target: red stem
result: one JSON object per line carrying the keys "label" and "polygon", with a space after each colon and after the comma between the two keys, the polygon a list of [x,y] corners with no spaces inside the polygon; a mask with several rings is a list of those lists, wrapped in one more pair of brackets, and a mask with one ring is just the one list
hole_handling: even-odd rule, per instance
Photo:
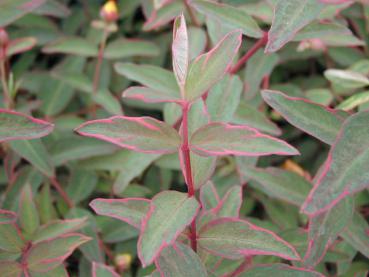
{"label": "red stem", "polygon": [[71,208],[74,206],[74,205],[72,201],[68,196],[59,183],[55,177],[53,177],[49,179],[56,190],[57,190],[59,194],[66,203],[70,209]]}
{"label": "red stem", "polygon": [[266,32],[265,31],[263,37],[258,40],[247,52],[237,63],[236,65],[229,70],[229,73],[234,74],[238,72],[253,55],[262,47],[267,43],[268,39],[268,33]]}
{"label": "red stem", "polygon": [[105,49],[108,33],[105,29],[103,35],[100,45],[98,55],[98,57],[95,69],[93,84],[93,93],[96,95],[99,87],[100,77],[101,66],[103,61],[103,56]]}
{"label": "red stem", "polygon": [[[187,183],[188,189],[188,196],[192,198],[195,194],[195,190],[192,175],[191,162],[190,157],[190,153],[188,139],[188,112],[190,107],[190,103],[184,103],[182,106],[182,135],[183,142],[182,143],[181,149],[184,165],[185,174],[185,179]],[[190,233],[191,247],[196,253],[197,249],[197,243],[196,222],[196,218],[191,222]]]}

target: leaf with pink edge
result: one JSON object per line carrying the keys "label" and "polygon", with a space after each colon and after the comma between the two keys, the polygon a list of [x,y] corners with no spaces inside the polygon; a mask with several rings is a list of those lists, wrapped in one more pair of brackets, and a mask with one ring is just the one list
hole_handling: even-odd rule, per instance
{"label": "leaf with pink edge", "polygon": [[315,178],[315,182],[314,186],[302,207],[303,212],[310,215],[325,211],[332,207],[345,197],[351,195],[368,187],[369,181],[369,111],[362,111],[350,117],[344,122],[335,142],[329,151],[327,159],[319,173]]}
{"label": "leaf with pink edge", "polygon": [[181,140],[179,134],[175,129],[163,122],[149,117],[135,117],[115,116],[110,118],[90,121],[83,124],[74,130],[82,136],[92,137],[110,142],[124,148],[140,152],[151,153],[169,153],[176,152],[181,144]]}
{"label": "leaf with pink edge", "polygon": [[112,267],[102,264],[94,262],[93,261],[92,268],[92,277],[119,277],[120,275],[114,271],[114,270]]}
{"label": "leaf with pink edge", "polygon": [[258,227],[244,220],[233,218],[219,218],[208,223],[200,229],[198,237],[198,243],[199,247],[215,255],[230,259],[240,259],[246,256],[255,255],[268,255],[277,256],[289,260],[299,260],[300,258],[298,254],[294,248],[271,231]]}
{"label": "leaf with pink edge", "polygon": [[5,277],[19,277],[21,276],[23,271],[21,266],[18,262],[12,261],[0,261],[0,276]]}
{"label": "leaf with pink edge", "polygon": [[[283,155],[297,155],[299,152],[287,143],[283,141],[261,133],[255,129],[247,126],[233,125],[222,123],[211,123],[198,129],[192,136],[190,140],[190,149],[197,154],[205,156],[220,156],[225,155],[248,156],[261,156],[274,154]],[[227,133],[227,137],[223,135]]]}
{"label": "leaf with pink edge", "polygon": [[7,49],[6,54],[8,57],[25,52],[31,49],[36,45],[37,41],[37,39],[33,37],[24,37],[26,38],[21,38],[13,40],[11,40]]}
{"label": "leaf with pink edge", "polygon": [[354,208],[353,198],[346,198],[335,207],[323,213],[317,215],[310,218],[309,223],[309,240],[308,249],[303,260],[304,267],[309,268],[314,268],[324,257],[328,249],[336,239],[346,226],[350,225],[353,214]]}
{"label": "leaf with pink edge", "polygon": [[72,254],[74,250],[82,244],[90,240],[91,239],[87,237],[79,234],[68,234],[59,237],[41,242],[33,245],[29,251],[27,258],[27,269],[37,272],[43,272],[51,270],[62,264],[64,260]]}
{"label": "leaf with pink edge", "polygon": [[171,94],[166,91],[160,90],[154,90],[150,88],[146,87],[134,86],[127,89],[123,92],[123,97],[138,100],[149,103],[171,102],[175,102],[178,103],[182,102],[182,100],[179,96]]}
{"label": "leaf with pink edge", "polygon": [[187,194],[175,191],[163,191],[155,196],[152,200],[150,205],[150,209],[142,223],[141,231],[138,242],[138,255],[141,262],[144,267],[152,263],[160,253],[165,246],[172,245],[180,234],[192,221],[196,215],[200,207],[198,201],[193,197],[188,197]]}
{"label": "leaf with pink edge", "polygon": [[252,277],[263,276],[284,277],[324,277],[324,275],[318,272],[302,268],[293,267],[285,264],[265,264],[261,265],[257,265],[252,267],[238,276],[241,277]]}
{"label": "leaf with pink edge", "polygon": [[177,243],[172,246],[166,247],[161,253],[159,257],[155,262],[156,266],[160,273],[162,277],[185,277],[189,276],[198,277],[204,277],[208,276],[206,269],[199,257],[190,247],[181,243]]}
{"label": "leaf with pink edge", "polygon": [[0,142],[15,140],[23,140],[39,138],[47,135],[54,129],[54,125],[48,122],[25,115],[18,112],[8,110],[0,109]]}
{"label": "leaf with pink edge", "polygon": [[97,214],[112,217],[124,221],[140,230],[142,220],[145,216],[149,210],[150,206],[150,200],[145,199],[141,198],[127,198],[125,199],[97,199],[93,200],[90,204],[91,207]]}
{"label": "leaf with pink edge", "polygon": [[346,113],[334,110],[312,102],[306,99],[300,98],[290,97],[278,91],[265,90],[261,92],[264,100],[274,109],[279,113],[291,124],[305,132],[317,138],[322,141],[331,145],[334,141],[344,120],[347,116]]}
{"label": "leaf with pink edge", "polygon": [[189,42],[188,35],[185,18],[183,14],[177,17],[174,22],[173,32],[172,55],[173,65],[173,69],[178,85],[182,88],[184,87],[188,71],[189,63]]}
{"label": "leaf with pink edge", "polygon": [[242,38],[241,31],[237,30],[229,33],[210,51],[197,57],[190,65],[187,76],[184,90],[185,92],[184,98],[188,101],[192,101],[203,95],[206,92],[216,83],[222,78],[231,65],[233,60],[237,53],[241,43],[241,36]]}
{"label": "leaf with pink edge", "polygon": [[0,224],[10,224],[15,222],[17,218],[17,214],[16,213],[11,211],[5,210],[0,209]]}
{"label": "leaf with pink edge", "polygon": [[282,1],[277,1],[274,10],[274,16],[271,28],[268,34],[268,42],[266,46],[266,52],[273,52],[277,51],[281,48],[288,42],[293,39],[296,33],[308,24],[318,17],[325,5],[314,0],[284,0]]}

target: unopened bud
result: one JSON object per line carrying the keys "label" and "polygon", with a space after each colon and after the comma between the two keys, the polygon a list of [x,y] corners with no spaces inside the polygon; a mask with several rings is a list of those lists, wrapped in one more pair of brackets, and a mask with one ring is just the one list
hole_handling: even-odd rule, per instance
{"label": "unopened bud", "polygon": [[120,254],[115,257],[115,263],[118,268],[124,271],[130,268],[132,261],[132,256],[129,254]]}
{"label": "unopened bud", "polygon": [[108,22],[112,22],[117,21],[119,17],[118,8],[116,3],[115,0],[108,0],[101,9],[100,11],[100,15],[102,19]]}

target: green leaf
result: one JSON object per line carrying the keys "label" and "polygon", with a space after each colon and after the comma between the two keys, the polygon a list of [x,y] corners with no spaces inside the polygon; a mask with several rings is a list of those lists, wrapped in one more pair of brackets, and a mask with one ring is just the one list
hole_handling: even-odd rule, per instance
{"label": "green leaf", "polygon": [[66,192],[71,200],[76,204],[87,198],[92,194],[95,189],[98,182],[98,177],[96,173],[92,171],[85,170],[77,168],[72,174],[67,187]]}
{"label": "green leaf", "polygon": [[246,271],[239,275],[239,277],[254,277],[263,276],[284,277],[324,277],[324,275],[318,272],[302,268],[293,267],[285,264],[269,264],[271,265],[265,264],[267,265],[258,265],[246,270]]}
{"label": "green leaf", "polygon": [[279,113],[290,123],[298,128],[328,144],[333,144],[333,143],[346,116],[344,113],[340,113],[329,108],[314,103],[302,98],[298,98],[290,97],[278,91],[264,90],[262,93],[264,100],[274,109]]}
{"label": "green leaf", "polygon": [[151,42],[142,40],[134,39],[135,40],[130,39],[118,38],[108,44],[104,52],[104,57],[108,59],[119,59],[137,56],[151,57],[158,56],[160,52],[160,50],[157,45]]}
{"label": "green leaf", "polygon": [[20,277],[23,271],[21,266],[18,262],[12,261],[0,261],[0,276],[5,277]]}
{"label": "green leaf", "polygon": [[[249,167],[249,168],[243,170],[241,174],[257,182],[256,188],[261,190],[269,196],[275,198],[285,201],[294,205],[299,206],[303,203],[305,199],[312,187],[312,186],[307,180],[296,173],[278,168],[273,167],[265,168],[267,169]],[[250,185],[254,186],[251,182]]]}
{"label": "green leaf", "polygon": [[[222,123],[211,123],[198,129],[192,136],[190,140],[190,149],[199,155],[208,156],[230,155],[247,156],[261,156],[274,154],[285,155],[294,155],[299,154],[297,150],[285,142],[267,135],[261,134],[257,130],[247,126],[235,125],[230,125]],[[227,137],[223,135],[227,133]]]}
{"label": "green leaf", "polygon": [[143,30],[146,31],[150,31],[154,29],[157,29],[162,26],[167,24],[168,23],[184,10],[184,5],[182,1],[174,1],[165,5],[158,10],[155,11],[145,23],[143,26]]}
{"label": "green leaf", "polygon": [[36,119],[31,117],[17,112],[6,110],[0,109],[0,142],[15,140],[33,139],[42,137],[47,135],[54,129],[54,125],[48,122],[42,120]]}
{"label": "green leaf", "polygon": [[206,100],[207,107],[212,121],[217,122],[227,122],[231,121],[234,114],[240,102],[240,99],[243,88],[243,83],[237,75],[231,75],[227,74],[222,80],[212,87],[210,91]]}
{"label": "green leaf", "polygon": [[46,0],[2,0],[0,3],[0,27],[3,27],[13,22],[21,17],[37,8],[43,4]]}
{"label": "green leaf", "polygon": [[252,127],[264,132],[274,135],[281,135],[281,131],[276,124],[275,124],[262,112],[256,109],[252,104],[247,102],[243,100],[239,104],[231,122],[236,124],[245,125]]}
{"label": "green leaf", "polygon": [[33,200],[33,195],[31,189],[31,187],[28,183],[21,191],[20,200],[19,215],[19,219],[20,225],[23,231],[29,236],[33,234],[38,228],[40,224],[40,220],[38,212],[35,204]]}
{"label": "green leaf", "polygon": [[338,236],[347,226],[352,224],[351,221],[353,215],[354,205],[352,198],[347,198],[339,203],[337,206],[325,212],[310,218],[309,225],[309,246],[303,260],[304,267],[309,268],[314,268],[324,257],[328,249],[334,242]]}
{"label": "green leaf", "polygon": [[137,65],[130,63],[115,63],[115,69],[118,74],[122,75],[131,80],[142,84],[155,91],[159,91],[161,93],[165,95],[171,95],[172,98],[176,99],[180,99],[180,92],[173,73],[169,71],[156,66],[148,65]]}
{"label": "green leaf", "polygon": [[25,52],[31,49],[36,45],[37,41],[35,38],[31,37],[24,37],[26,38],[21,38],[13,40],[11,40],[8,47],[6,52],[7,56],[8,57]]}
{"label": "green leaf", "polygon": [[28,269],[37,272],[43,272],[51,270],[62,264],[65,259],[72,254],[74,250],[82,244],[90,240],[88,237],[77,234],[68,234],[56,238],[38,243],[32,246],[27,257],[27,261]]}
{"label": "green leaf", "polygon": [[244,220],[233,218],[219,218],[208,223],[200,229],[198,240],[199,247],[213,254],[229,259],[240,259],[246,256],[255,255],[269,255],[281,257],[288,260],[299,260],[300,258],[298,254],[294,248],[286,242],[270,231],[256,226]]}
{"label": "green leaf", "polygon": [[368,249],[369,241],[368,231],[369,229],[369,225],[366,219],[359,213],[355,211],[351,224],[347,224],[346,227],[340,235],[344,240],[358,251],[368,258],[369,258],[369,247]]}
{"label": "green leaf", "polygon": [[277,0],[274,11],[274,16],[272,25],[270,30],[268,34],[268,41],[265,52],[275,52],[277,51],[294,38],[295,34],[312,21],[317,18],[325,5],[315,0]]}
{"label": "green leaf", "polygon": [[13,226],[15,225],[5,224],[0,224],[0,250],[13,253],[21,253],[23,248],[25,244],[20,236],[18,230]]}
{"label": "green leaf", "polygon": [[169,277],[173,276],[180,277],[194,276],[199,277],[204,277],[208,276],[206,269],[202,263],[199,257],[191,248],[184,244],[180,243],[177,243],[172,246],[165,247],[161,253],[156,263],[159,271],[162,277]]}
{"label": "green leaf", "polygon": [[181,16],[177,17],[174,23],[173,32],[172,54],[173,66],[173,70],[175,74],[179,87],[183,90],[188,72],[189,62],[189,42],[186,23],[183,13]]}
{"label": "green leaf", "polygon": [[346,99],[337,106],[336,105],[336,109],[340,109],[346,111],[347,111],[351,110],[359,106],[368,102],[369,102],[369,91],[364,91],[366,92],[356,93],[348,98]]}
{"label": "green leaf", "polygon": [[239,214],[242,203],[242,187],[238,185],[231,187],[220,201],[218,205],[215,209],[218,216],[221,217],[232,217],[236,218],[239,217]]}
{"label": "green leaf", "polygon": [[49,177],[54,176],[54,166],[51,158],[44,145],[41,140],[38,139],[35,140],[11,141],[9,144],[13,151],[28,161],[39,170],[44,174]]}
{"label": "green leaf", "polygon": [[120,152],[119,159],[118,164],[119,162],[120,171],[117,177],[114,182],[113,187],[114,194],[118,194],[122,193],[132,180],[137,177],[141,175],[145,170],[145,169],[149,167],[151,163],[161,156],[157,154],[151,154],[134,152],[129,150],[124,150]]}
{"label": "green leaf", "polygon": [[90,121],[83,124],[74,131],[84,136],[97,138],[106,141],[110,142],[124,148],[140,152],[151,153],[169,153],[177,151],[180,145],[181,141],[179,134],[175,129],[165,123],[150,117],[132,117],[117,116],[107,119],[103,119]]}
{"label": "green leaf", "polygon": [[193,101],[202,95],[207,91],[222,78],[231,65],[233,60],[237,53],[241,43],[241,33],[238,31],[232,31],[225,36],[213,49],[208,52],[197,57],[190,65],[185,85],[185,93],[184,98],[188,101]]}
{"label": "green leaf", "polygon": [[115,272],[113,268],[104,264],[93,262],[92,269],[92,277],[119,277],[120,275]]}
{"label": "green leaf", "polygon": [[123,92],[123,97],[143,101],[149,103],[171,102],[175,102],[179,103],[183,101],[182,100],[179,95],[176,95],[167,91],[160,90],[154,90],[150,88],[144,87],[135,86],[129,88]]}
{"label": "green leaf", "polygon": [[125,199],[97,199],[93,200],[90,204],[91,207],[97,214],[107,216],[118,219],[127,223],[139,229],[141,228],[141,224],[142,220],[146,215],[149,210],[150,206],[150,201],[146,199],[136,198],[127,198]]}
{"label": "green leaf", "polygon": [[49,271],[45,272],[38,272],[30,270],[31,276],[34,277],[69,277],[69,275],[67,271],[64,266],[65,265],[61,265]]}
{"label": "green leaf", "polygon": [[206,182],[201,188],[200,193],[200,200],[203,209],[208,210],[215,208],[218,204],[220,200],[216,189],[214,185],[211,181]]}
{"label": "green leaf", "polygon": [[47,45],[42,49],[43,53],[50,54],[54,54],[59,53],[76,55],[86,57],[97,56],[98,52],[98,47],[94,43],[83,38],[75,37],[66,37],[57,40],[57,41],[52,42]]}
{"label": "green leaf", "polygon": [[66,220],[57,220],[51,221],[48,223],[39,228],[38,230],[32,238],[33,243],[37,243],[46,240],[52,239],[62,235],[68,234],[81,228],[86,224],[87,220],[86,216],[85,218],[74,219]]}
{"label": "green leaf", "polygon": [[344,122],[335,142],[330,149],[327,159],[319,173],[315,178],[315,185],[302,207],[302,211],[307,214],[314,214],[322,212],[332,207],[345,197],[354,193],[362,190],[368,186],[369,180],[369,112],[365,111],[356,114],[350,117]]}
{"label": "green leaf", "polygon": [[187,194],[174,191],[163,191],[155,196],[152,200],[150,206],[150,210],[143,222],[141,232],[138,243],[138,255],[143,266],[145,267],[153,262],[154,260],[165,246],[173,244],[176,239],[180,234],[192,221],[196,215],[199,209],[199,204],[194,197],[188,197]]}
{"label": "green leaf", "polygon": [[4,210],[0,209],[0,225],[3,224],[8,224],[16,222],[17,214],[11,211]]}
{"label": "green leaf", "polygon": [[369,85],[369,79],[363,74],[356,72],[348,70],[330,69],[329,69],[324,72],[324,76],[335,85],[347,89],[353,89],[362,88]]}
{"label": "green leaf", "polygon": [[225,25],[232,29],[240,29],[244,35],[250,37],[259,38],[263,36],[263,32],[260,28],[257,23],[245,10],[225,4],[221,4],[209,1],[201,0],[197,0],[190,3],[200,12],[207,16],[213,17],[221,21]]}

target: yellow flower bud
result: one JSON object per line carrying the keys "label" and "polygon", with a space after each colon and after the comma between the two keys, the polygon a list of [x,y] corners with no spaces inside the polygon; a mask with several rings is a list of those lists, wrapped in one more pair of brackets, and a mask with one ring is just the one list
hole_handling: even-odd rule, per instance
{"label": "yellow flower bud", "polygon": [[126,270],[130,268],[132,261],[132,256],[129,254],[123,253],[125,254],[119,254],[114,258],[116,266],[122,270]]}
{"label": "yellow flower bud", "polygon": [[117,4],[116,4],[115,0],[108,0],[101,9],[100,14],[101,18],[106,21],[111,22],[118,20],[119,16]]}

